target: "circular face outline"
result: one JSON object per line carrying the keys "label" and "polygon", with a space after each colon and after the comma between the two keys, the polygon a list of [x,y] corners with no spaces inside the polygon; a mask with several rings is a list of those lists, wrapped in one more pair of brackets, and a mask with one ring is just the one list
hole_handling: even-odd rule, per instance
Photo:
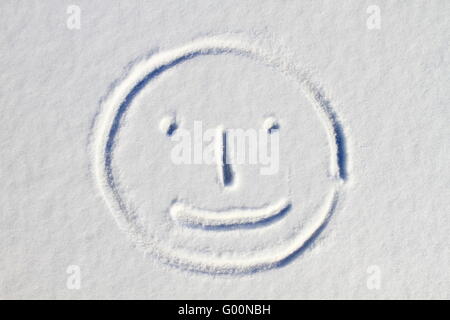
{"label": "circular face outline", "polygon": [[[126,232],[136,246],[152,254],[168,264],[195,271],[211,273],[248,273],[284,265],[304,250],[317,236],[327,224],[332,215],[337,203],[342,184],[346,178],[344,140],[343,131],[332,108],[324,96],[297,67],[260,48],[238,40],[213,37],[197,40],[181,47],[156,54],[134,66],[129,73],[112,91],[106,100],[102,102],[102,108],[96,118],[91,144],[93,155],[93,170],[96,181],[120,229]],[[206,255],[195,255],[180,248],[165,248],[158,243],[137,220],[136,213],[128,207],[117,186],[112,168],[112,162],[115,137],[120,129],[121,121],[134,98],[148,83],[167,70],[186,61],[202,55],[220,55],[222,54],[233,54],[247,57],[274,68],[300,85],[303,92],[315,108],[327,133],[330,155],[329,177],[333,184],[328,196],[318,215],[294,237],[274,252],[249,255],[242,257],[213,257]]]}

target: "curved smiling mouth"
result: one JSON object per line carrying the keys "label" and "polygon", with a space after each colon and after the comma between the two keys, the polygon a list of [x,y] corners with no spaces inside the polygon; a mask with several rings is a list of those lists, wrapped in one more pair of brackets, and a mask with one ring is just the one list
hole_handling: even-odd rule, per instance
{"label": "curved smiling mouth", "polygon": [[172,218],[179,223],[192,227],[205,227],[214,228],[247,226],[251,225],[255,226],[275,221],[289,211],[291,207],[291,203],[286,199],[282,199],[275,203],[260,207],[248,207],[232,208],[220,210],[211,210],[195,207],[179,201],[175,201],[171,206],[169,211]]}

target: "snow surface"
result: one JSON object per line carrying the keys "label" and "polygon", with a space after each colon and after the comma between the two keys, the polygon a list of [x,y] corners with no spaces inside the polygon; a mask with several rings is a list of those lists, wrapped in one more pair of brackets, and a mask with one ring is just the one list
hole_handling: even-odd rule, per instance
{"label": "snow surface", "polygon": [[[0,298],[71,298],[225,299],[450,298],[450,60],[450,1],[361,1],[76,1],[1,1],[1,125],[0,266]],[[261,175],[260,165],[233,165],[231,186],[225,186],[221,164],[174,165],[169,157],[174,144],[169,130],[193,129],[194,121],[202,121],[204,128],[267,128],[275,122],[280,141],[280,167],[276,175]],[[69,30],[67,7],[74,4],[81,8],[81,29]],[[369,5],[380,7],[381,27],[370,31],[366,25]],[[81,287],[75,290],[67,284],[73,264],[81,271]]]}

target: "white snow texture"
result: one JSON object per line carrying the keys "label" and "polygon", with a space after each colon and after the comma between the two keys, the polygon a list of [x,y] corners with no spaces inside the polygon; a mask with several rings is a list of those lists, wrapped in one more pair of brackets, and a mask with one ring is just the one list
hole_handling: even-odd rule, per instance
{"label": "white snow texture", "polygon": [[[2,15],[0,41],[1,141],[0,246],[0,299],[450,299],[450,2],[445,0],[421,1],[142,1],[23,1],[3,0],[0,5]],[[258,163],[229,162],[234,130],[260,133],[258,148],[270,142],[269,155],[258,151]],[[189,163],[177,163],[172,160],[182,141],[189,141]],[[212,151],[212,164],[199,161],[208,151]],[[215,135],[201,136],[209,128]]]}

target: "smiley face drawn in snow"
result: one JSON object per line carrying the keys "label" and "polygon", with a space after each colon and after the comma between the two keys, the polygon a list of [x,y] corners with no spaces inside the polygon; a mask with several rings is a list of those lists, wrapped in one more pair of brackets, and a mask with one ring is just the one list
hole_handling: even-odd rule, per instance
{"label": "smiley face drawn in snow", "polygon": [[[167,263],[187,269],[211,273],[247,273],[281,266],[303,251],[328,222],[334,210],[346,176],[344,141],[342,130],[328,102],[295,66],[253,45],[237,40],[214,37],[195,41],[180,48],[158,53],[134,66],[128,74],[113,90],[102,104],[102,109],[96,121],[92,142],[95,179],[120,228],[126,232],[137,246]],[[258,139],[271,142],[271,136],[278,138],[276,166],[271,158],[253,163],[227,161],[232,130],[259,132]],[[178,164],[173,158],[174,150],[182,143],[189,146],[183,156],[187,161]],[[208,151],[212,163],[202,161]]]}

